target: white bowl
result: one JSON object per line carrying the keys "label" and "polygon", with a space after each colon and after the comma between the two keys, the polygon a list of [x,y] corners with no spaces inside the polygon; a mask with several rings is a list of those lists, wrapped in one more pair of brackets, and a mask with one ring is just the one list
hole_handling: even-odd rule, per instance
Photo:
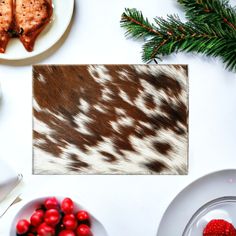
{"label": "white bowl", "polygon": [[[29,219],[32,214],[35,210],[36,209],[41,207],[41,206],[47,198],[51,197],[50,196],[48,197],[43,197],[28,201],[23,205],[15,216],[12,222],[10,227],[10,231],[9,235],[12,236],[16,236],[16,226],[17,222],[21,219]],[[93,233],[94,236],[106,236],[108,235],[103,225],[91,214],[89,210],[86,209],[74,201],[74,199],[72,199],[74,202],[74,213],[80,210],[85,210],[89,212],[91,219],[91,229]],[[55,196],[60,203],[62,202],[62,200],[66,197],[59,197]]]}

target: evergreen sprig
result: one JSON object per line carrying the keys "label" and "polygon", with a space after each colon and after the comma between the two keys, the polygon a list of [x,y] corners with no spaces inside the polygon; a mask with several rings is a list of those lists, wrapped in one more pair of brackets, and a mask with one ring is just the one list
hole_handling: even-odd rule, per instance
{"label": "evergreen sprig", "polygon": [[148,19],[143,16],[142,12],[135,9],[125,9],[125,11],[122,15],[121,24],[126,30],[126,36],[138,39],[143,38],[146,42],[143,47],[143,53],[142,58],[146,63],[155,59],[159,60],[164,56],[180,51],[201,53],[207,55],[207,56],[220,57],[226,65],[229,70],[236,71],[236,14],[235,9],[230,6],[226,0],[178,0],[183,6],[186,12],[187,23],[182,22],[177,15],[169,15],[166,19],[159,17],[154,18],[154,23],[150,23]]}
{"label": "evergreen sprig", "polygon": [[178,0],[179,3],[183,5],[185,12],[186,10],[186,15],[187,19],[193,22],[198,23],[215,24],[215,22],[221,23],[220,24],[222,29],[227,30],[227,29],[232,31],[235,32],[236,28],[236,18],[235,9],[230,6],[228,2],[229,1],[223,0],[219,1],[215,0]]}

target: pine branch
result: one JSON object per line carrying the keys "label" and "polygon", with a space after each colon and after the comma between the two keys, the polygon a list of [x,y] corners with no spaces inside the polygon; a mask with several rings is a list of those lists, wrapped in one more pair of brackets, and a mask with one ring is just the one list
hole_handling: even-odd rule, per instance
{"label": "pine branch", "polygon": [[159,27],[159,31],[163,37],[156,36],[151,38],[143,47],[143,60],[147,61],[151,60],[160,56],[164,56],[169,55],[175,52],[183,51],[188,52],[195,52],[204,54],[208,56],[221,57],[228,68],[232,70],[236,68],[236,43],[235,38],[231,38],[230,36],[226,38],[222,36],[219,32],[215,32],[212,28],[206,25],[196,29],[195,25],[189,22],[184,24],[185,23],[181,22],[177,16],[170,16],[165,20],[161,18],[156,18],[155,20]]}
{"label": "pine branch", "polygon": [[[169,55],[175,52],[183,51],[186,52],[195,52],[207,55],[207,56],[220,57],[226,65],[228,69],[236,71],[236,33],[228,24],[222,23],[222,19],[212,22],[212,24],[206,24],[199,14],[199,18],[194,16],[193,15],[193,20],[186,23],[181,22],[178,16],[174,16],[172,15],[168,16],[166,20],[162,18],[158,17],[154,19],[155,24],[151,23],[143,16],[141,12],[134,9],[126,9],[122,16],[121,22],[121,26],[126,29],[126,35],[135,38],[144,38],[148,41],[143,45],[143,54],[142,58],[146,63],[155,59],[159,59],[163,56]],[[184,2],[196,2],[196,0],[181,0]],[[234,22],[231,17],[230,24]],[[234,18],[236,15],[234,12]],[[213,1],[215,0],[208,0]]]}
{"label": "pine branch", "polygon": [[214,25],[216,21],[217,22],[220,22],[220,25],[223,30],[230,30],[230,31],[235,33],[236,29],[236,18],[235,9],[229,5],[229,1],[227,0],[178,0],[178,2],[184,6],[184,10],[186,11],[186,15],[187,19],[198,24],[203,23]]}

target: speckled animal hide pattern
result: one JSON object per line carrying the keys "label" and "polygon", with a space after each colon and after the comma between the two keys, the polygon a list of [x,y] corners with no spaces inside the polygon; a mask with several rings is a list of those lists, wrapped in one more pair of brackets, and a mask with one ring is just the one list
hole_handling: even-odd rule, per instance
{"label": "speckled animal hide pattern", "polygon": [[33,174],[187,174],[188,166],[188,73],[186,65],[82,65],[66,66],[41,65],[33,67],[33,85],[34,143]]}

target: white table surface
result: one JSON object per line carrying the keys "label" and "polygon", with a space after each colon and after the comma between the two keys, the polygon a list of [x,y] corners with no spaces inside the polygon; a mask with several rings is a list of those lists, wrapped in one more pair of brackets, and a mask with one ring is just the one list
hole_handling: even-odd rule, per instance
{"label": "white table surface", "polygon": [[[44,54],[33,59],[19,62],[0,61],[0,81],[3,99],[0,108],[0,158],[6,160],[11,166],[24,175],[23,199],[46,195],[63,195],[75,198],[95,215],[104,224],[110,236],[156,236],[158,225],[165,210],[177,193],[194,180],[201,176],[214,171],[230,168],[236,168],[236,74],[225,70],[220,60],[194,55],[178,54],[166,58],[162,63],[184,63],[189,65],[190,101],[189,134],[189,175],[185,176],[32,176],[32,169],[32,93],[31,64],[82,64],[93,63],[116,64],[141,63],[141,42],[125,39],[123,30],[119,24],[120,16],[125,7],[134,7],[140,9],[147,17],[164,16],[169,13],[177,13],[183,17],[183,12],[179,7],[175,0],[147,0],[143,1],[131,0],[77,0],[74,17],[70,29],[57,45]],[[6,225],[2,225],[0,220],[0,229],[1,235],[5,236]],[[235,5],[236,1],[230,1]]]}

